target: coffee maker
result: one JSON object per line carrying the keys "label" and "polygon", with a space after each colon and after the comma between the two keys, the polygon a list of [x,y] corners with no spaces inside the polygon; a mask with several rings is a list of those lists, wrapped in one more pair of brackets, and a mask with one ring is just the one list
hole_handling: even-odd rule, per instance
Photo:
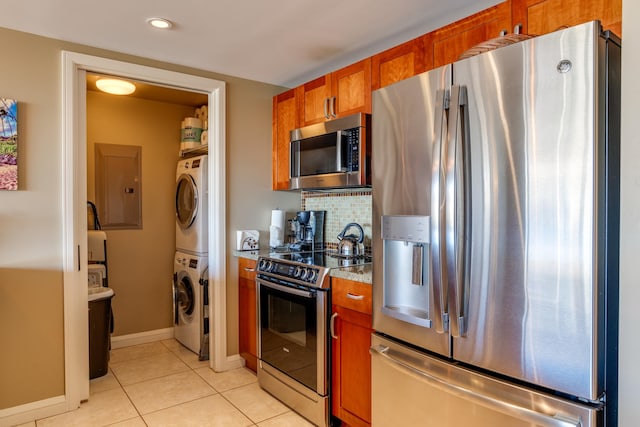
{"label": "coffee maker", "polygon": [[320,251],[324,249],[324,225],[325,211],[299,211],[293,220],[294,232],[294,242],[290,245],[290,249],[294,251],[301,251],[305,252],[310,251]]}

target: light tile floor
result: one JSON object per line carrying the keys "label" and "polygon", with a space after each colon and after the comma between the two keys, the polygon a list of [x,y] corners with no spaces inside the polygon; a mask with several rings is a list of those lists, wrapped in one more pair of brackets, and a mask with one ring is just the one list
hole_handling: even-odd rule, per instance
{"label": "light tile floor", "polygon": [[201,362],[196,355],[173,339],[112,350],[108,375],[90,381],[90,399],[77,410],[25,424],[18,427],[118,426],[123,427],[154,426],[287,427],[306,427],[312,425],[260,388],[254,373],[244,368],[218,373],[208,368],[208,361]]}

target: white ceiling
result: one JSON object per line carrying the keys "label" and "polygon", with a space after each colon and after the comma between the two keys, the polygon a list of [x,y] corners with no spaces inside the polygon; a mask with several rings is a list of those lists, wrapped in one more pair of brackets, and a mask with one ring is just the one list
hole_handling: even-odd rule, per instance
{"label": "white ceiling", "polygon": [[[291,87],[384,50],[495,4],[501,0],[200,0],[112,0],[108,1],[76,0],[0,0],[0,26],[62,40],[273,84]],[[163,31],[150,27],[145,20],[155,16],[167,18],[175,24],[171,30]]]}

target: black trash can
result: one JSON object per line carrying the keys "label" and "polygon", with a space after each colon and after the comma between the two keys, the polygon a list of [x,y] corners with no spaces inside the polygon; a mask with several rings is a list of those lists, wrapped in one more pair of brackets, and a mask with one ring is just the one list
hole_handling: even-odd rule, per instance
{"label": "black trash can", "polygon": [[90,379],[98,378],[107,374],[110,348],[110,338],[112,322],[112,315],[111,300],[115,294],[111,288],[101,287],[94,288],[89,288],[88,302],[89,318],[89,357]]}

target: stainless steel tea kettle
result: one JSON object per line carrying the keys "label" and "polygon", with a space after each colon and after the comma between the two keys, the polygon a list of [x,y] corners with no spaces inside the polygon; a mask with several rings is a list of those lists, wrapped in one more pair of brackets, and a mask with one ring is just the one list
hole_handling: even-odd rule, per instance
{"label": "stainless steel tea kettle", "polygon": [[[356,223],[348,223],[337,237],[339,241],[338,248],[338,254],[347,257],[355,257],[364,255],[364,248],[363,244],[364,238],[364,232],[362,227]],[[359,236],[352,234],[345,234],[352,227],[358,228]]]}

